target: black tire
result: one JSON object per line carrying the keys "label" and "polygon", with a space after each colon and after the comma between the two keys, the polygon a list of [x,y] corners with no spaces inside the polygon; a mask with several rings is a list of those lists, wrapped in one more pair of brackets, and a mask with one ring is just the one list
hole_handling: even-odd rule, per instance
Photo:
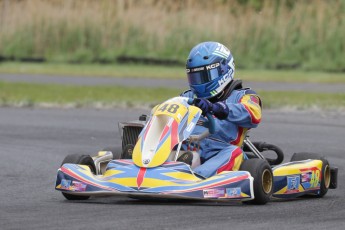
{"label": "black tire", "polygon": [[134,145],[130,144],[129,144],[125,146],[122,153],[121,158],[122,159],[132,159],[133,152],[134,148]]}
{"label": "black tire", "polygon": [[[277,146],[272,144],[269,144],[265,142],[252,142],[252,143],[258,151],[262,153],[262,155],[265,155],[265,152],[268,151],[272,151],[276,154],[276,158],[269,158],[265,156],[265,158],[271,166],[272,165],[278,165],[283,162],[284,158],[284,154],[282,150]],[[248,153],[246,153],[249,158],[257,158],[257,156],[256,155],[252,153],[252,151],[246,143],[243,147],[243,151]]]}
{"label": "black tire", "polygon": [[[66,156],[62,162],[61,166],[66,163],[78,164],[82,165],[86,165],[90,167],[91,171],[95,174],[96,172],[96,168],[93,160],[90,155],[72,154],[70,154]],[[86,200],[90,198],[90,196],[82,196],[74,195],[62,192],[62,195],[68,200]]]}
{"label": "black tire", "polygon": [[101,150],[104,151],[108,151],[112,152],[113,156],[113,158],[114,160],[119,159],[121,159],[122,151],[122,147],[107,147]]}
{"label": "black tire", "polygon": [[320,184],[320,193],[316,195],[312,195],[312,197],[320,198],[324,196],[325,196],[328,191],[330,185],[331,179],[330,166],[328,161],[323,155],[315,153],[301,152],[299,153],[294,153],[292,157],[291,158],[291,162],[296,161],[301,161],[310,159],[321,160],[322,162],[321,179],[322,177]]}
{"label": "black tire", "polygon": [[272,195],[273,191],[273,175],[272,170],[270,166],[266,160],[255,158],[256,159],[251,159],[245,160],[242,164],[240,168],[241,171],[248,171],[254,179],[253,183],[254,192],[254,196],[255,198],[253,200],[247,201],[244,203],[262,205],[267,203],[270,199]]}

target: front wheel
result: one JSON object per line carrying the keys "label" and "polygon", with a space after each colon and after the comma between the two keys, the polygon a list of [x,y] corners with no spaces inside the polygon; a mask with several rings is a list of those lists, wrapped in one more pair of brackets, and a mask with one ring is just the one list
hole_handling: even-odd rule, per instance
{"label": "front wheel", "polygon": [[[66,156],[62,162],[61,166],[64,164],[68,163],[75,164],[86,165],[90,167],[91,171],[95,174],[96,172],[96,168],[93,160],[91,156],[90,155],[74,154],[70,154]],[[90,198],[90,196],[82,196],[74,195],[62,192],[62,195],[68,200],[86,200]]]}
{"label": "front wheel", "polygon": [[296,161],[309,160],[307,159],[316,160],[321,160],[322,162],[321,178],[320,185],[320,193],[316,195],[312,195],[315,197],[320,198],[327,194],[331,181],[331,171],[329,163],[327,159],[323,156],[319,154],[315,153],[302,152],[300,153],[294,153],[291,159],[291,162]]}
{"label": "front wheel", "polygon": [[254,179],[253,183],[254,195],[255,198],[253,200],[247,201],[244,203],[262,205],[267,203],[270,199],[272,195],[273,189],[273,175],[272,170],[270,166],[267,161],[262,159],[255,158],[253,159],[249,159],[244,161],[241,166],[240,169],[242,171],[248,171]]}

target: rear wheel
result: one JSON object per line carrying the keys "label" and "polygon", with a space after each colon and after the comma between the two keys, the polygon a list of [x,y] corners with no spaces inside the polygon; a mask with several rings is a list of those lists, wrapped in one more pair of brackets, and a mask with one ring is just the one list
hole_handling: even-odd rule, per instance
{"label": "rear wheel", "polygon": [[272,170],[270,166],[267,161],[262,159],[255,158],[253,159],[249,159],[244,161],[239,169],[243,171],[248,171],[254,179],[253,185],[254,191],[254,199],[246,202],[244,203],[253,204],[257,204],[261,205],[265,204],[269,201],[273,191],[273,175]]}
{"label": "rear wheel", "polygon": [[[70,163],[75,164],[86,165],[90,167],[91,171],[95,174],[96,172],[96,168],[93,160],[90,155],[74,154],[70,154],[66,156],[62,162],[61,167],[63,164]],[[68,200],[86,200],[90,198],[90,196],[82,196],[74,195],[62,192],[63,196]]]}
{"label": "rear wheel", "polygon": [[331,181],[331,172],[329,163],[327,159],[325,159],[325,157],[319,154],[315,153],[302,152],[300,153],[294,153],[291,159],[291,163],[293,161],[299,161],[311,159],[320,160],[322,161],[321,180],[320,185],[320,193],[316,195],[314,195],[312,196],[320,198],[327,194]]}

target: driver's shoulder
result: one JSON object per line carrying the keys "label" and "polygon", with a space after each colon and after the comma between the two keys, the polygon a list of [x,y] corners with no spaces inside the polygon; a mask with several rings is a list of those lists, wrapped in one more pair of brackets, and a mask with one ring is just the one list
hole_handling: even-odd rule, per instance
{"label": "driver's shoulder", "polygon": [[236,95],[236,96],[241,98],[247,95],[253,95],[259,97],[259,96],[256,91],[251,88],[247,87],[249,88],[244,88],[236,90],[234,90],[234,91]]}

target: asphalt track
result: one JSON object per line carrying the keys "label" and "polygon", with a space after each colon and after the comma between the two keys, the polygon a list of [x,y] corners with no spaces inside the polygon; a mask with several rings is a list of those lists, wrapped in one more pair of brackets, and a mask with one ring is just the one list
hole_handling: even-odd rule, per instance
{"label": "asphalt track", "polygon": [[[183,79],[166,79],[134,78],[96,77],[74,76],[65,76],[43,75],[17,74],[8,74],[0,73],[0,81],[15,82],[24,82],[44,84],[80,85],[90,86],[101,85],[114,85],[132,87],[150,87],[148,88],[156,87],[175,88],[183,91],[187,89],[187,81]],[[269,91],[298,91],[311,92],[334,93],[345,93],[345,84],[330,84],[322,83],[324,84],[312,83],[292,83],[270,82],[249,82],[245,81],[243,84],[244,87],[250,87],[258,91],[262,90]]]}
{"label": "asphalt track", "polygon": [[229,205],[210,203],[147,202],[114,198],[100,198],[79,202],[66,201],[60,193],[54,190],[56,171],[64,157],[69,153],[94,153],[106,146],[120,145],[120,138],[117,129],[117,122],[130,120],[147,111],[122,109],[101,110],[91,109],[40,109],[18,108],[0,108],[0,229],[196,229],[200,230],[207,229],[344,229],[345,218],[344,183],[345,145],[344,141],[345,125],[344,114],[332,113],[288,111],[263,111],[264,118],[261,126],[251,132],[251,140],[262,140],[280,146],[286,154],[286,163],[294,152],[306,151],[324,153],[332,164],[339,167],[339,189],[330,191],[323,199],[298,199],[286,201],[273,201],[264,206],[258,206],[235,204]]}

